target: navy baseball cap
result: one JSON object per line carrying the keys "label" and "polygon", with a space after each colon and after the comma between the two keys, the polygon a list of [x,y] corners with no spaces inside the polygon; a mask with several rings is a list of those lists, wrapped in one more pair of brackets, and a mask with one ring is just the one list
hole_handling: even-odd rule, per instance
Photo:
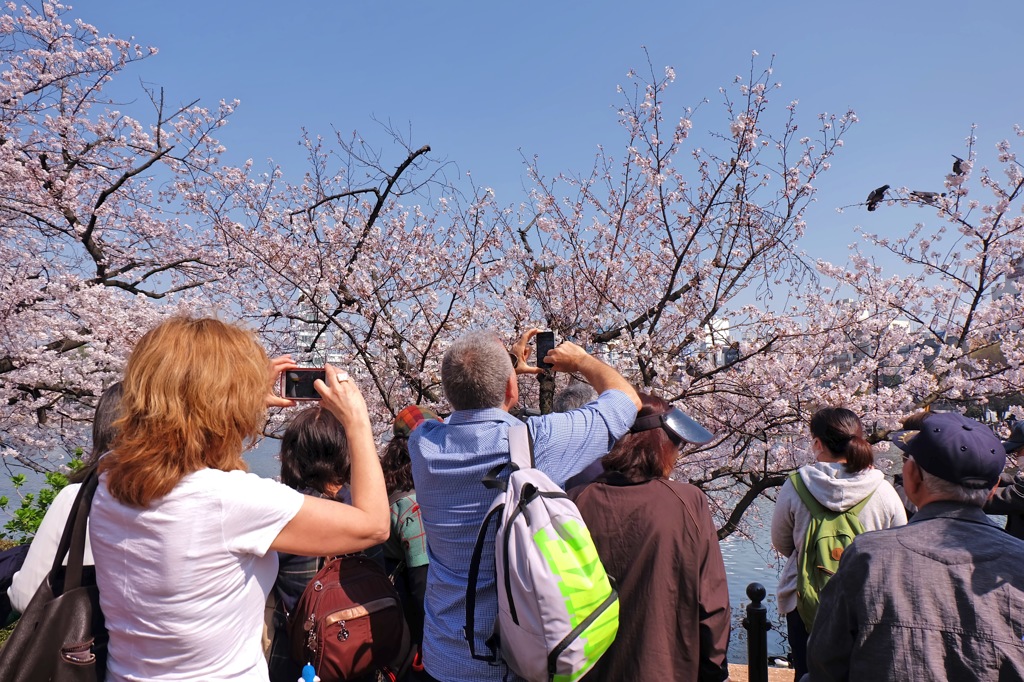
{"label": "navy baseball cap", "polygon": [[1006,457],[1002,442],[987,426],[956,413],[930,413],[925,417],[920,431],[903,430],[891,433],[889,439],[925,471],[944,480],[969,488],[978,489],[991,488],[996,484],[1005,466]]}
{"label": "navy baseball cap", "polygon": [[1002,443],[1006,453],[1010,453],[1024,447],[1024,421],[1018,419],[1014,424],[1009,439]]}

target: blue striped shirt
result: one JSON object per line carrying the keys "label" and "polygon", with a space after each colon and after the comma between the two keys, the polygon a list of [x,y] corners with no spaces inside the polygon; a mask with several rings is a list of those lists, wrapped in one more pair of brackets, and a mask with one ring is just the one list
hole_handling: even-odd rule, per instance
{"label": "blue striped shirt", "polygon": [[[496,493],[482,486],[481,481],[493,467],[509,461],[508,428],[519,420],[499,408],[457,411],[444,422],[427,421],[413,432],[409,441],[412,469],[428,543],[429,569],[425,608],[423,658],[426,671],[442,682],[474,682],[505,679],[507,668],[473,659],[463,633],[469,566],[479,527]],[[607,453],[615,441],[628,431],[637,413],[635,405],[622,391],[610,390],[584,407],[568,412],[528,418],[528,423],[534,443],[536,466],[559,485]],[[491,653],[485,642],[492,634],[497,615],[497,598],[494,582],[494,539],[486,541],[481,564],[476,606],[474,647],[478,655]]]}

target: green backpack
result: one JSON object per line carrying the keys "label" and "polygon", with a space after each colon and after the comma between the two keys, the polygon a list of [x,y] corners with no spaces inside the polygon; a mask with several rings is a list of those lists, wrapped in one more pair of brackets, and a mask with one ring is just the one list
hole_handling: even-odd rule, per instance
{"label": "green backpack", "polygon": [[797,575],[797,609],[809,633],[813,625],[820,599],[820,592],[838,568],[843,552],[865,528],[857,517],[870,499],[870,494],[853,507],[843,512],[835,512],[825,508],[815,499],[805,485],[798,472],[790,474],[792,484],[810,513],[811,518],[798,560]]}

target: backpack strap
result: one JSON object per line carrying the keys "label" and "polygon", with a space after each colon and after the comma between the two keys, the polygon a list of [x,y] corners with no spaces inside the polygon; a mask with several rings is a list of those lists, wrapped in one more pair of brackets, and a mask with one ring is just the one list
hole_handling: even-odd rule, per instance
{"label": "backpack strap", "polygon": [[518,470],[534,468],[535,463],[532,437],[526,424],[521,423],[510,427],[508,432],[510,456],[510,462],[498,464],[486,473],[481,482],[486,488],[503,492],[507,490],[507,480],[500,478],[500,474],[507,468],[511,467],[511,470]]}
{"label": "backpack strap", "polygon": [[[813,496],[797,471],[790,474],[790,480],[801,499],[804,504],[815,518],[821,517],[826,515],[831,512],[823,506]],[[855,516],[859,515],[873,495],[874,490],[854,506],[849,509],[842,512],[832,512],[835,513],[851,513]]]}
{"label": "backpack strap", "polygon": [[509,445],[512,464],[516,466],[519,470],[535,467],[534,446],[527,424],[523,423],[519,423],[510,427],[508,433]]}
{"label": "backpack strap", "polygon": [[468,581],[466,595],[466,621],[464,627],[464,635],[469,644],[472,659],[494,663],[498,661],[496,649],[492,644],[493,638],[488,640],[488,645],[491,649],[491,655],[477,654],[475,648],[475,613],[478,579],[483,550],[491,520],[504,508],[504,502],[492,506],[481,524],[469,567]]}
{"label": "backpack strap", "polygon": [[853,507],[847,511],[857,517],[864,508],[873,495],[874,490],[864,498]]}
{"label": "backpack strap", "polygon": [[804,504],[810,512],[813,517],[819,518],[825,515],[827,511],[810,492],[803,481],[797,470],[790,474],[789,479]]}

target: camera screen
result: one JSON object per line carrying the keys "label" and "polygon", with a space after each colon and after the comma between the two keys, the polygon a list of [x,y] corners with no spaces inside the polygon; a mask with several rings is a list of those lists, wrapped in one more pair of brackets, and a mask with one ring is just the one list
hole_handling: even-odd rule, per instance
{"label": "camera screen", "polygon": [[282,374],[282,394],[285,398],[297,400],[319,400],[322,398],[313,386],[316,379],[325,380],[325,371],[321,369],[289,369]]}

